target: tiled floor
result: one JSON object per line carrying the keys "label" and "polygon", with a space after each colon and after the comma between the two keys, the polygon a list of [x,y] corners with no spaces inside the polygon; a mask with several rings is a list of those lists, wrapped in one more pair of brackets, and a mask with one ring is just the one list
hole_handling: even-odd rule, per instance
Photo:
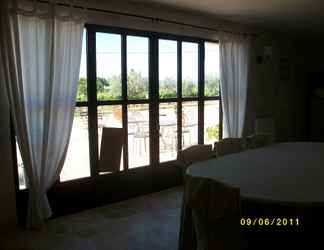
{"label": "tiled floor", "polygon": [[88,250],[94,249],[99,250],[103,249],[108,250],[177,250],[180,216],[180,211],[182,195],[182,186],[171,189],[107,206],[94,209],[72,215],[58,218],[51,220],[40,230],[25,230],[19,229],[15,232],[10,232],[0,235],[0,249],[7,250]]}

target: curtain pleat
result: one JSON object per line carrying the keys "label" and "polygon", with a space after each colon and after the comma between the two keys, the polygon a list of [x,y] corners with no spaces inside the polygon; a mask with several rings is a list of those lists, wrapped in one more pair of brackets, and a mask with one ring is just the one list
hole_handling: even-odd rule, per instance
{"label": "curtain pleat", "polygon": [[34,228],[39,228],[52,213],[46,194],[48,190],[58,178],[63,166],[71,133],[79,72],[84,24],[79,20],[57,18],[53,15],[46,18],[35,15],[23,15],[8,8],[9,1],[3,1],[1,5],[1,33],[4,39],[0,41],[1,56],[5,59],[0,65],[3,69],[5,82],[18,142],[27,176],[29,197],[27,219],[27,227]]}
{"label": "curtain pleat", "polygon": [[228,137],[237,138],[242,137],[244,127],[246,104],[247,95],[248,77],[249,46],[249,40],[232,38],[226,37],[226,39],[220,39],[220,79],[223,114],[223,118],[224,138]]}

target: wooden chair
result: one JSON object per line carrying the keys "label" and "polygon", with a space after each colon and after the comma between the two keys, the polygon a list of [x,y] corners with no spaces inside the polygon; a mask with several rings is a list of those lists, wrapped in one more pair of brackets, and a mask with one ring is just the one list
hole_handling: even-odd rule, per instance
{"label": "wooden chair", "polygon": [[221,156],[234,153],[240,152],[244,150],[245,150],[245,141],[241,138],[226,138],[219,141],[220,142],[215,142],[214,147],[214,151],[217,156]]}
{"label": "wooden chair", "polygon": [[117,128],[103,127],[102,131],[101,146],[100,148],[99,165],[98,169],[100,173],[101,172],[109,173],[116,172],[120,171],[120,163],[122,154],[122,150],[124,141],[124,132],[122,128]]}
{"label": "wooden chair", "polygon": [[180,151],[179,150],[178,157],[178,161],[185,170],[189,165],[190,165],[196,162],[205,160],[209,159],[213,157],[212,144],[207,144],[209,145],[194,145]]}
{"label": "wooden chair", "polygon": [[217,181],[205,178],[205,181],[198,183],[197,188],[188,205],[191,207],[193,224],[196,241],[196,250],[231,250],[246,249],[246,243],[241,235],[239,222],[241,213],[240,210],[240,189]]}

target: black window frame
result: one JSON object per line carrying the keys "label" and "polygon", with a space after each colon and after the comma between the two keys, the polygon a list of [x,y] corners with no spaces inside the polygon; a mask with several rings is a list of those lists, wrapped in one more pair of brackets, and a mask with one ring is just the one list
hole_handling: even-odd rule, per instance
{"label": "black window frame", "polygon": [[[204,90],[205,86],[205,42],[218,43],[220,41],[193,37],[148,31],[131,29],[112,26],[107,26],[90,24],[86,24],[87,36],[88,97],[89,123],[89,144],[92,145],[90,151],[90,159],[91,176],[95,177],[99,175],[97,168],[98,164],[98,145],[97,106],[120,105],[122,106],[123,125],[124,133],[128,135],[127,106],[131,104],[149,104],[150,156],[150,164],[142,167],[152,167],[168,165],[174,165],[176,160],[165,162],[160,162],[159,145],[159,126],[159,118],[158,116],[160,103],[169,103],[173,102],[177,103],[177,147],[178,151],[182,149],[182,102],[198,101],[198,144],[204,144],[204,102],[214,100],[219,102],[220,109],[219,114],[219,139],[222,139],[222,114],[221,95],[215,96],[205,96]],[[121,34],[121,50],[122,58],[121,60],[122,100],[97,100],[96,85],[96,33]],[[148,99],[127,99],[127,36],[136,36],[148,38],[149,48],[149,66],[149,95]],[[177,41],[177,97],[173,98],[160,98],[159,93],[159,39]],[[198,44],[198,92],[197,96],[191,97],[182,97],[182,42],[189,42]],[[128,139],[125,135],[123,155],[124,171],[134,170],[129,168],[128,157]]]}
{"label": "black window frame", "polygon": [[[142,167],[153,168],[159,166],[175,166],[176,160],[164,162],[160,162],[159,138],[159,122],[159,103],[177,103],[177,147],[178,151],[182,149],[182,103],[193,101],[198,101],[198,144],[204,144],[204,107],[205,101],[219,101],[219,140],[222,139],[223,124],[222,119],[223,117],[221,99],[221,93],[217,96],[205,96],[204,90],[205,84],[205,42],[218,43],[220,41],[215,40],[179,35],[140,30],[131,29],[119,27],[90,24],[85,24],[86,35],[87,73],[87,101],[76,101],[76,107],[87,107],[88,111],[89,158],[90,176],[64,181],[65,183],[82,179],[94,179],[99,178],[98,163],[99,154],[98,151],[98,121],[97,106],[120,105],[122,106],[123,125],[124,133],[128,135],[127,106],[131,104],[149,104],[149,110],[150,153],[150,164]],[[97,76],[96,67],[96,32],[121,35],[121,72],[122,98],[119,100],[97,100],[97,91],[96,80]],[[149,48],[148,53],[149,61],[149,95],[148,99],[128,100],[127,95],[127,36],[138,36],[148,38]],[[177,42],[177,96],[174,98],[160,98],[159,93],[159,39],[168,40]],[[182,42],[189,42],[198,44],[198,95],[194,97],[182,97]],[[139,168],[133,168],[129,169],[128,160],[128,139],[125,135],[123,154],[124,172],[135,170]],[[17,180],[17,160],[15,146],[13,148],[16,181],[16,185],[19,190],[19,184]],[[57,184],[62,183],[58,180]],[[15,138],[14,132],[12,137]]]}

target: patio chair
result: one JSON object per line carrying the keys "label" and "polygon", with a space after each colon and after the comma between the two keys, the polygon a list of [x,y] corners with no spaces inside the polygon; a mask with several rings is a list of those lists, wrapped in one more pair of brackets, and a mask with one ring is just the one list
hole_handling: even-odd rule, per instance
{"label": "patio chair", "polygon": [[[184,113],[182,113],[182,136],[181,134],[182,147],[185,147],[191,145],[191,136],[192,136],[191,132],[192,128],[194,128],[198,125],[195,123],[190,123],[189,120],[188,116]],[[175,141],[177,140],[178,131],[179,130],[175,129],[172,134],[169,135],[172,136]],[[187,141],[185,140],[186,136],[186,134],[188,139]]]}
{"label": "patio chair", "polygon": [[[135,111],[136,112],[132,112],[132,116],[129,117],[129,124],[132,124],[132,131],[130,131],[129,135],[132,134],[134,139],[133,146],[133,152],[138,152],[141,156],[142,152],[142,147],[144,147],[144,152],[147,152],[147,148],[146,145],[148,141],[149,137],[149,123],[148,118],[145,118],[143,114],[141,112]],[[136,149],[137,147],[138,151]]]}
{"label": "patio chair", "polygon": [[182,143],[183,147],[187,146],[185,144],[185,135],[188,135],[189,137],[188,141],[188,145],[192,144],[191,143],[191,133],[190,128],[191,124],[187,121],[189,121],[188,116],[184,113],[182,113],[182,125],[183,123],[182,132]]}
{"label": "patio chair", "polygon": [[177,145],[177,136],[174,129],[176,126],[176,122],[174,125],[170,126],[166,126],[160,125],[160,135],[159,133],[160,138],[160,142],[162,146],[161,149],[167,152],[170,151],[176,151]]}
{"label": "patio chair", "polygon": [[[147,147],[146,147],[149,137],[149,124],[147,123],[140,123],[136,124],[136,127],[134,135],[134,142],[133,146],[135,146],[135,141],[137,145],[139,150],[139,153],[141,156],[142,152],[142,142],[144,145],[144,152],[147,152]],[[133,152],[135,152],[134,150]]]}

